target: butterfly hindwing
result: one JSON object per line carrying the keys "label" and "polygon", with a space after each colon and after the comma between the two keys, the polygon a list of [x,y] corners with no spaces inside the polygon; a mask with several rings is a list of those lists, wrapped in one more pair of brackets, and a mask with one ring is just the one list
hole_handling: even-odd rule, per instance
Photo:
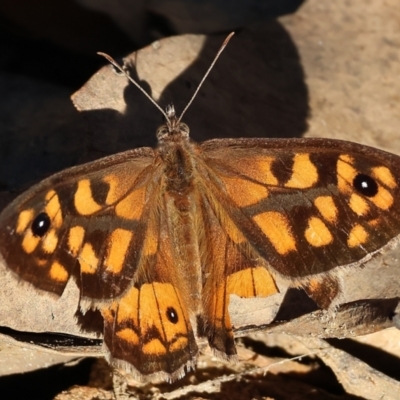
{"label": "butterfly hindwing", "polygon": [[202,204],[202,213],[203,231],[207,233],[199,240],[201,262],[203,266],[203,276],[205,277],[202,294],[204,311],[202,323],[203,334],[207,337],[211,347],[221,356],[228,359],[235,358],[236,350],[234,342],[233,329],[229,314],[229,303],[231,294],[245,298],[269,296],[278,292],[277,287],[274,280],[265,267],[265,263],[249,245],[244,236],[225,212],[223,206],[217,203],[210,193],[203,193]]}

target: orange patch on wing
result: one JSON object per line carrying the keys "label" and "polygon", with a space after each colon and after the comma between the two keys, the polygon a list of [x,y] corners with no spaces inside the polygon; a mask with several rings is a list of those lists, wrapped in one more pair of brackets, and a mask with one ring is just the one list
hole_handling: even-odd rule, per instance
{"label": "orange patch on wing", "polygon": [[70,229],[68,235],[68,243],[69,251],[70,251],[72,255],[77,256],[80,249],[84,240],[85,232],[84,228],[81,226],[75,226],[71,228]]}
{"label": "orange patch on wing", "polygon": [[341,193],[351,193],[353,189],[351,184],[357,174],[357,170],[351,165],[354,161],[353,158],[348,155],[342,155],[338,158],[336,169],[337,167],[338,188]]}
{"label": "orange patch on wing", "polygon": [[[152,284],[145,284],[141,286],[140,291],[140,306],[141,328],[142,334],[145,335],[148,330],[154,325],[159,332],[163,332],[162,319],[161,319],[158,301],[156,294],[155,285],[159,288],[159,294],[163,296],[162,290],[160,290],[160,285],[165,286],[158,283]],[[165,284],[166,287],[170,284]]]}
{"label": "orange patch on wing", "polygon": [[307,288],[307,293],[310,295],[314,293],[317,294],[327,292],[327,288],[324,287],[324,281],[321,281],[317,279],[310,279],[306,286]]}
{"label": "orange patch on wing", "polygon": [[91,185],[89,179],[83,179],[78,182],[78,187],[75,193],[74,198],[74,204],[77,211],[81,215],[91,215],[101,210],[102,206],[97,203],[94,199],[92,195]]}
{"label": "orange patch on wing", "polygon": [[117,228],[110,234],[108,243],[109,243],[107,254],[104,262],[106,269],[115,274],[120,273],[123,267],[126,255],[133,236],[133,232],[123,229]]}
{"label": "orange patch on wing", "polygon": [[224,177],[223,179],[224,183],[229,195],[239,207],[244,207],[249,206],[255,204],[264,199],[268,197],[268,192],[267,188],[261,185],[247,180],[242,178],[230,178]]}
{"label": "orange patch on wing", "polygon": [[52,263],[49,273],[51,279],[55,280],[59,282],[63,282],[67,281],[69,275],[67,271],[63,265],[56,261]]}
{"label": "orange patch on wing", "polygon": [[164,345],[163,345],[159,339],[152,339],[152,340],[143,345],[142,348],[143,353],[148,354],[153,354],[158,356],[164,354],[166,354],[167,350]]}
{"label": "orange patch on wing", "polygon": [[101,309],[101,313],[105,321],[109,324],[115,323],[114,322],[114,318],[118,309],[118,302],[116,301],[114,301],[109,307]]}
{"label": "orange patch on wing", "polygon": [[380,167],[376,167],[372,169],[372,176],[377,179],[379,180],[385,185],[392,189],[396,188],[397,186],[396,180],[391,172],[387,167],[381,166]]}
{"label": "orange patch on wing", "polygon": [[333,223],[337,222],[338,214],[338,210],[334,201],[332,197],[330,196],[319,196],[314,200],[314,204],[323,218],[331,223]]}
{"label": "orange patch on wing", "polygon": [[277,178],[274,175],[271,170],[272,164],[276,159],[274,157],[270,157],[264,156],[266,157],[257,157],[251,160],[251,169],[255,168],[256,170],[252,172],[251,177],[254,174],[257,179],[261,182],[267,185],[271,185],[275,186],[279,183]]}
{"label": "orange patch on wing", "polygon": [[41,267],[43,267],[47,264],[48,260],[46,259],[41,258],[37,257],[35,257],[35,264]]}
{"label": "orange patch on wing", "polygon": [[109,188],[105,202],[108,206],[114,203],[120,198],[121,194],[120,185],[120,181],[116,176],[112,175],[106,175],[102,180],[109,185]]}
{"label": "orange patch on wing", "polygon": [[35,250],[39,243],[41,239],[42,238],[33,235],[32,231],[29,228],[26,232],[22,241],[22,247],[25,252],[29,254],[30,254]]}
{"label": "orange patch on wing", "polygon": [[350,208],[354,211],[353,212],[360,216],[367,214],[369,210],[369,205],[367,201],[362,197],[356,193],[352,193],[350,198],[349,203]]}
{"label": "orange patch on wing", "polygon": [[[118,331],[118,324],[131,325],[137,328],[140,333],[140,338],[146,338],[151,330],[156,329],[163,341],[168,343],[171,351],[183,348],[188,345],[188,316],[187,311],[181,307],[182,302],[178,294],[172,285],[173,284],[156,282],[152,284],[144,284],[138,289],[133,287],[120,299],[114,302],[110,308],[114,309],[116,313],[116,328]],[[150,354],[155,354],[164,353],[166,350],[163,344],[158,339],[154,339],[144,345],[143,350]],[[112,315],[107,309],[102,311],[103,315],[110,320]],[[124,333],[128,340],[133,340],[131,330]],[[170,317],[172,312],[174,318]]]}
{"label": "orange patch on wing", "polygon": [[57,233],[55,229],[52,229],[48,231],[43,239],[42,244],[42,248],[45,252],[50,254],[54,252],[57,246],[58,242],[58,238]]}
{"label": "orange patch on wing", "polygon": [[296,241],[291,230],[288,219],[281,213],[274,211],[268,211],[254,216],[253,219],[265,235],[270,241],[279,254],[284,255],[291,251],[296,251]]}
{"label": "orange patch on wing", "polygon": [[258,297],[266,297],[278,293],[278,289],[273,278],[265,268],[261,267],[257,267],[255,268],[249,268],[239,271],[228,276],[226,286],[227,294],[235,294],[243,298]]}
{"label": "orange patch on wing", "polygon": [[152,217],[149,221],[144,241],[142,249],[144,257],[145,256],[149,256],[154,254],[158,251],[159,239],[159,228],[155,222],[154,217]]}
{"label": "orange patch on wing", "polygon": [[325,246],[333,242],[333,237],[331,233],[328,228],[320,218],[315,217],[311,217],[308,222],[308,226],[305,231],[305,237],[309,244],[315,247]]}
{"label": "orange patch on wing", "polygon": [[391,193],[386,189],[381,186],[379,186],[378,193],[373,197],[369,199],[378,207],[383,210],[387,210],[393,205],[394,199]]}
{"label": "orange patch on wing", "polygon": [[[156,283],[143,285],[140,290],[140,304],[145,304],[149,300],[149,304],[153,304],[153,308],[140,308],[141,322],[142,324],[141,329],[145,328],[145,320],[150,321],[153,319],[154,324],[158,329],[162,326],[165,333],[165,339],[170,343],[179,334],[186,336],[188,333],[187,323],[189,319],[186,310],[182,308],[182,302],[178,294],[172,284],[155,282]],[[174,314],[177,320],[171,321],[169,318],[171,310]],[[161,318],[157,321],[156,317]]]}
{"label": "orange patch on wing", "polygon": [[352,229],[349,234],[348,238],[347,243],[350,248],[359,246],[363,244],[367,241],[368,237],[368,233],[366,231],[362,226],[357,224]]}
{"label": "orange patch on wing", "polygon": [[134,345],[139,345],[139,338],[135,331],[129,328],[125,328],[116,332],[116,335],[123,340]]}
{"label": "orange patch on wing", "polygon": [[79,262],[81,267],[81,271],[82,273],[93,274],[96,272],[99,265],[99,260],[95,253],[93,248],[91,244],[87,243],[85,243],[80,253],[79,258]]}
{"label": "orange patch on wing", "polygon": [[294,157],[294,162],[292,170],[292,175],[289,181],[285,185],[285,187],[296,188],[301,189],[305,188],[309,188],[313,186],[317,183],[318,179],[318,171],[316,167],[312,162],[309,154],[296,154]]}
{"label": "orange patch on wing", "polygon": [[351,156],[347,154],[341,154],[339,158],[342,161],[349,164],[353,164],[354,162],[354,158]]}
{"label": "orange patch on wing", "polygon": [[29,209],[21,212],[18,217],[16,228],[16,232],[19,234],[23,233],[31,223],[33,220],[34,215],[34,211],[33,209]]}
{"label": "orange patch on wing", "polygon": [[375,227],[379,226],[379,225],[381,222],[380,218],[374,218],[376,219],[369,220],[368,223],[369,226]]}
{"label": "orange patch on wing", "polygon": [[310,279],[307,285],[311,292],[316,292],[320,291],[323,286],[321,281],[317,279]]}
{"label": "orange patch on wing", "polygon": [[56,228],[62,227],[61,226],[63,221],[60,202],[59,203],[59,198],[57,194],[54,190],[51,190],[46,194],[45,198],[47,202],[46,206],[45,207],[45,211],[51,220],[52,222],[52,226]]}
{"label": "orange patch on wing", "polygon": [[118,216],[124,218],[131,220],[137,220],[141,217],[145,203],[145,189],[144,185],[143,187],[137,189],[133,191],[119,202],[115,207],[115,211]]}
{"label": "orange patch on wing", "polygon": [[139,291],[136,287],[131,287],[128,291],[118,302],[115,302],[115,308],[117,311],[117,324],[126,323],[124,322],[130,321],[137,328],[139,324]]}
{"label": "orange patch on wing", "polygon": [[176,338],[170,345],[170,350],[173,351],[177,351],[183,349],[187,347],[189,342],[188,337],[178,337],[180,338]]}

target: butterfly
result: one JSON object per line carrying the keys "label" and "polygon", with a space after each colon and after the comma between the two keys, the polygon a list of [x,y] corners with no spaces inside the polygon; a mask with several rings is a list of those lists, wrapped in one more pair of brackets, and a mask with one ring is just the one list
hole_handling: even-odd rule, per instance
{"label": "butterfly", "polygon": [[301,287],[318,306],[326,310],[342,291],[336,274],[339,269],[360,267],[374,256],[397,244],[400,231],[400,157],[369,147],[349,142],[325,139],[216,139],[197,144],[190,139],[188,126],[177,117],[171,105],[163,113],[167,122],[157,130],[158,148],[138,148],[65,170],[42,181],[14,200],[0,213],[0,250],[8,269],[39,290],[61,296],[67,284],[73,280],[80,289],[80,298],[76,312],[84,315],[92,309],[100,313],[103,323],[103,339],[108,358],[114,366],[125,369],[144,380],[160,377],[170,381],[180,378],[195,365],[198,352],[198,338],[205,337],[216,355],[228,360],[236,360],[236,350],[229,312],[230,295],[248,298],[280,293],[282,282],[291,287]]}

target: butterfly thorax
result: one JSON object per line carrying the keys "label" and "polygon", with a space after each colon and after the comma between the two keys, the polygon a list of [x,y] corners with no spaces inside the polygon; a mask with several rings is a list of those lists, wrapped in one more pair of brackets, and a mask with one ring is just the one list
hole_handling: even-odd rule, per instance
{"label": "butterfly thorax", "polygon": [[189,140],[175,138],[178,140],[174,140],[170,140],[160,143],[158,150],[161,158],[164,164],[164,172],[166,180],[166,190],[176,195],[186,195],[191,189],[192,185],[194,168],[193,145]]}
{"label": "butterfly thorax", "polygon": [[189,127],[178,118],[176,117],[174,108],[171,104],[166,110],[167,118],[165,124],[158,128],[156,136],[159,144],[158,148],[160,156],[164,164],[164,172],[167,179],[166,184],[166,190],[177,195],[184,195],[191,187],[193,172],[193,145],[189,139]]}

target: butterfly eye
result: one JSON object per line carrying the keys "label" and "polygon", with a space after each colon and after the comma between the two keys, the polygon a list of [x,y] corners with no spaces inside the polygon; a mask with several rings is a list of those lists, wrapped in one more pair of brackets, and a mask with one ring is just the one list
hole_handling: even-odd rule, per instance
{"label": "butterfly eye", "polygon": [[166,311],[166,314],[168,319],[171,323],[175,324],[177,323],[179,318],[177,313],[173,307],[168,307]]}
{"label": "butterfly eye", "polygon": [[162,126],[158,128],[156,135],[156,136],[158,139],[164,137],[164,136],[168,136],[169,132],[169,130],[167,126],[166,125],[162,125]]}
{"label": "butterfly eye", "polygon": [[32,223],[31,228],[33,235],[36,236],[42,237],[48,230],[50,226],[50,219],[47,213],[43,212],[42,212],[36,216]]}
{"label": "butterfly eye", "polygon": [[369,197],[374,197],[378,192],[378,185],[374,179],[367,175],[363,174],[357,174],[353,181],[353,187],[359,192],[363,195]]}

